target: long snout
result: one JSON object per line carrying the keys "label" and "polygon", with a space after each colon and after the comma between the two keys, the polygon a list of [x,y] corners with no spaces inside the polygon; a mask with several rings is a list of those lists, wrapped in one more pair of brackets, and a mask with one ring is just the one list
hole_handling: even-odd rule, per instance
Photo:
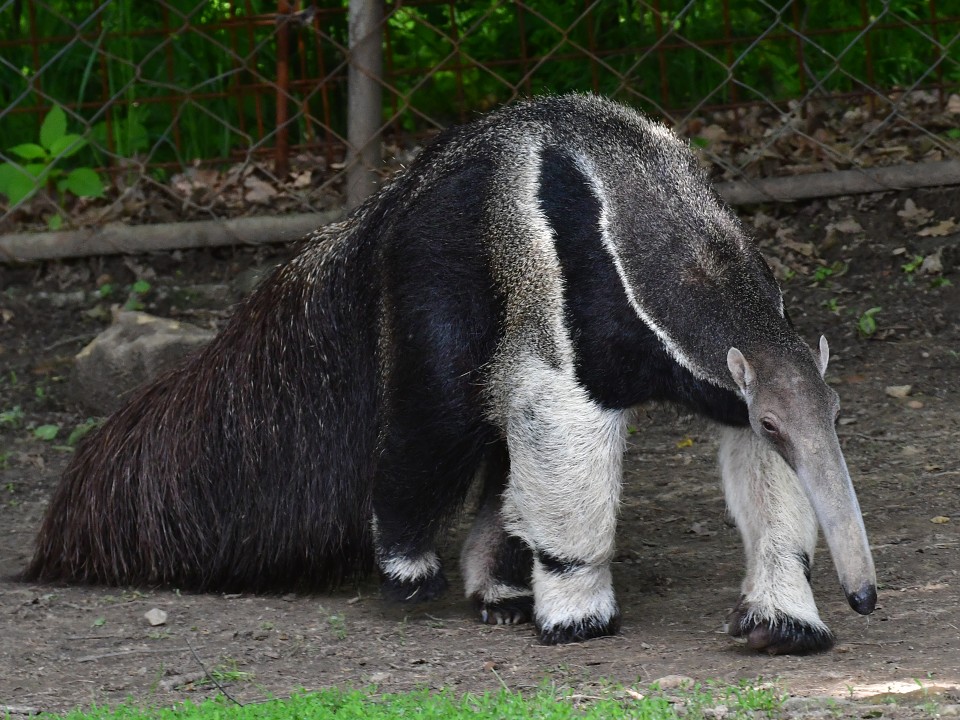
{"label": "long snout", "polygon": [[845,461],[835,434],[831,433],[825,437],[809,440],[801,447],[796,448],[796,472],[814,510],[836,567],[841,585],[852,608],[860,614],[869,614],[874,610],[877,598],[875,568],[859,505]]}

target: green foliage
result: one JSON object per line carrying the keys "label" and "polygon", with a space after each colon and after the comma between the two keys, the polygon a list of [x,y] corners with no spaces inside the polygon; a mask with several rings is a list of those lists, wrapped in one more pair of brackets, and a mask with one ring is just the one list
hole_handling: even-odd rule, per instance
{"label": "green foliage", "polygon": [[102,420],[91,418],[87,418],[86,420],[75,427],[71,432],[67,440],[67,445],[73,447],[84,437],[91,431],[102,424]]}
{"label": "green foliage", "polygon": [[10,409],[2,411],[0,411],[0,426],[5,426],[13,428],[19,427],[22,423],[24,416],[24,412],[21,407],[22,406],[17,405]]}
{"label": "green foliage", "polygon": [[61,427],[57,424],[45,424],[39,426],[34,429],[33,434],[35,438],[46,441],[51,441],[56,438]]}
{"label": "green foliage", "polygon": [[[46,115],[39,131],[39,144],[28,142],[10,147],[8,153],[18,157],[18,162],[6,162],[0,165],[0,193],[6,195],[11,206],[16,205],[32,196],[41,189],[47,187],[54,187],[62,198],[67,192],[78,197],[101,197],[104,192],[104,186],[97,173],[88,167],[78,167],[68,171],[56,164],[73,156],[86,146],[86,140],[80,135],[67,133],[67,114],[56,104]],[[62,222],[62,217],[58,214],[50,220],[55,230]]]}
{"label": "green foliage", "polygon": [[139,279],[130,286],[130,292],[127,300],[124,305],[124,310],[143,310],[145,306],[142,301],[145,295],[150,292],[152,286],[147,280]]}
{"label": "green foliage", "polygon": [[901,266],[903,272],[909,275],[915,273],[922,265],[924,258],[920,255],[915,255],[913,259]]}
{"label": "green foliage", "polygon": [[[386,83],[399,93],[385,92],[385,118],[400,112],[399,127],[415,132],[464,120],[519,95],[588,89],[619,98],[657,114],[666,110],[758,100],[780,102],[803,95],[817,81],[819,93],[861,92],[866,84],[879,88],[908,87],[927,78],[931,67],[938,67],[937,82],[947,86],[960,82],[960,44],[944,41],[960,32],[960,0],[940,0],[934,9],[924,0],[865,0],[861,3],[809,0],[785,12],[767,3],[667,0],[654,4],[613,0],[585,5],[557,0],[533,0],[527,3],[387,3]],[[277,11],[271,0],[238,3],[167,0],[163,3],[110,2],[100,5],[92,24],[90,3],[50,0],[25,13],[21,3],[0,3],[0,40],[6,41],[0,71],[0,108],[47,108],[51,98],[82,115],[89,128],[87,145],[74,147],[80,168],[148,154],[150,162],[185,166],[195,159],[227,158],[234,150],[271,145],[275,135],[277,57],[276,28],[271,22],[242,26],[248,16],[265,17]],[[318,0],[319,33],[312,25],[290,24],[292,104],[343,134],[346,122],[345,48],[347,44],[346,0]],[[30,155],[36,147],[36,114],[19,112],[0,113],[0,139]],[[40,162],[19,156],[19,168],[0,171],[22,196],[38,186],[37,177],[25,168]],[[315,139],[321,130],[316,121],[300,116],[289,124],[292,143]],[[184,32],[173,18],[188,18],[191,28]],[[36,72],[42,72],[43,96],[36,92]],[[863,33],[857,28],[873,18],[878,21]],[[42,40],[37,45],[22,40],[32,35]],[[811,38],[802,49],[800,36]]]}
{"label": "green foliage", "polygon": [[336,636],[340,640],[344,640],[347,636],[347,631],[344,616],[335,614],[328,617],[327,621]]}
{"label": "green foliage", "polygon": [[857,324],[858,330],[861,336],[868,338],[874,335],[877,330],[877,322],[874,316],[881,311],[882,307],[872,307],[865,311],[859,318]]}

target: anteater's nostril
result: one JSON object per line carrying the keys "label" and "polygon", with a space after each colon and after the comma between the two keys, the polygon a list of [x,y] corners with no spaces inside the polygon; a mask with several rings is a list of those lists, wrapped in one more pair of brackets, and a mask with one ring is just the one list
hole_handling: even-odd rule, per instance
{"label": "anteater's nostril", "polygon": [[868,584],[861,587],[856,593],[847,593],[847,598],[850,605],[857,613],[864,615],[872,613],[876,606],[877,596],[876,586],[872,584]]}

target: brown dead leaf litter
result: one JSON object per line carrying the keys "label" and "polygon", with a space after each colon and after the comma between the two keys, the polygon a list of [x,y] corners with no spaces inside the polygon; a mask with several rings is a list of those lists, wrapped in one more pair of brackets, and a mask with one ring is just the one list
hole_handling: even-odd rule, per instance
{"label": "brown dead leaf litter", "polygon": [[[530,627],[489,627],[476,623],[456,590],[457,527],[447,554],[454,589],[445,601],[402,609],[380,603],[373,580],[325,596],[197,595],[150,588],[51,587],[0,581],[0,703],[60,711],[80,704],[134,702],[165,704],[218,692],[202,682],[204,669],[220,671],[230,694],[243,701],[327,686],[376,686],[382,691],[444,687],[455,692],[538,688],[546,682],[594,696],[611,682],[644,687],[668,674],[726,681],[762,678],[795,697],[834,697],[831,713],[852,717],[926,717],[934,706],[946,714],[955,712],[960,675],[960,280],[956,220],[960,215],[960,188],[766,207],[747,217],[783,283],[787,304],[802,333],[812,344],[823,331],[834,351],[828,375],[844,402],[839,432],[860,498],[881,581],[879,607],[871,617],[859,617],[847,608],[825,549],[814,567],[814,584],[823,617],[840,637],[836,650],[814,657],[769,657],[748,652],[722,632],[725,614],[737,599],[743,564],[737,531],[727,525],[708,427],[668,408],[643,408],[638,414],[625,468],[625,491],[614,573],[625,626],[618,637],[559,647],[538,646]],[[120,288],[149,275],[146,310],[215,326],[252,275],[250,268],[270,262],[265,250],[222,251],[50,264],[26,268],[0,267],[0,413],[20,407],[23,417],[0,425],[0,575],[9,576],[25,564],[44,506],[68,454],[57,445],[86,416],[69,397],[69,358],[109,320],[95,290],[106,279]],[[57,441],[35,440],[32,427],[61,424]],[[820,701],[796,701],[789,712],[803,714]]]}

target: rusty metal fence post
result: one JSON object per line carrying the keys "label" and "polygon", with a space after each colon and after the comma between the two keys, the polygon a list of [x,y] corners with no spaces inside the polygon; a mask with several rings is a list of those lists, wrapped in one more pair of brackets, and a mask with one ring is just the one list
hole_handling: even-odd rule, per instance
{"label": "rusty metal fence post", "polygon": [[383,52],[382,44],[384,9],[383,0],[349,0],[348,132],[349,155],[347,159],[346,204],[348,209],[354,208],[376,189],[378,175],[376,171],[382,161],[380,136],[381,126]]}

